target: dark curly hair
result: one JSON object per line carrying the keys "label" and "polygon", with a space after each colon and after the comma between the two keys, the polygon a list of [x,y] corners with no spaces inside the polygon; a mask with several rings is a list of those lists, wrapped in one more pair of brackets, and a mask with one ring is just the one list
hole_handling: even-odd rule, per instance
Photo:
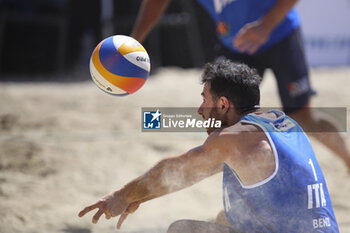
{"label": "dark curly hair", "polygon": [[211,88],[210,89],[213,96],[214,101],[223,96],[233,103],[237,112],[240,114],[256,109],[260,102],[260,91],[259,86],[261,82],[262,78],[260,77],[255,69],[251,68],[244,64],[235,63],[229,60],[224,60],[219,62],[207,63],[204,68],[204,71],[202,75],[202,84],[209,82]]}

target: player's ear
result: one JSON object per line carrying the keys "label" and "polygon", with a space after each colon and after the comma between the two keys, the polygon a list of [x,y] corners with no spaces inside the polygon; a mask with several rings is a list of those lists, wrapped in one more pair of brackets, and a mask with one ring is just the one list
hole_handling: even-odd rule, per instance
{"label": "player's ear", "polygon": [[230,106],[230,101],[226,98],[228,97],[222,96],[221,96],[219,100],[219,109],[222,113],[226,113],[229,110]]}

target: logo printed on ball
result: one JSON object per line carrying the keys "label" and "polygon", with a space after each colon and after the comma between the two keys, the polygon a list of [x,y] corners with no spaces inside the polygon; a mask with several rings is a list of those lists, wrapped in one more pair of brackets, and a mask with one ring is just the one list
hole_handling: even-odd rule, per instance
{"label": "logo printed on ball", "polygon": [[138,61],[144,62],[148,62],[149,63],[150,62],[149,58],[137,56],[136,59]]}

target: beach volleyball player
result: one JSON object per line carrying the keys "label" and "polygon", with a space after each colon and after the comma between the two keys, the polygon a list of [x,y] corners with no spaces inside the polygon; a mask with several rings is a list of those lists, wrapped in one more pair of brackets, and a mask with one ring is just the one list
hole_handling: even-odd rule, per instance
{"label": "beach volleyball player", "polygon": [[[316,114],[311,107],[311,97],[314,92],[309,81],[308,67],[304,52],[300,29],[300,23],[297,12],[294,7],[298,0],[196,0],[206,10],[213,20],[218,40],[216,55],[218,59],[222,57],[246,64],[257,69],[261,77],[266,69],[271,69],[276,77],[280,98],[284,112],[299,122],[306,132],[323,132],[310,134],[326,146],[342,159],[350,172],[350,149],[345,139],[339,132],[336,126],[336,120],[320,114]],[[141,42],[146,38],[148,34],[161,17],[171,0],[144,0],[141,5],[140,11],[131,36]],[[205,35],[201,38],[205,41]]]}
{"label": "beach volleyball player", "polygon": [[128,215],[138,209],[141,203],[190,186],[211,175],[223,171],[223,200],[225,213],[227,221],[226,225],[215,223],[191,220],[179,220],[170,225],[168,232],[174,233],[239,232],[259,233],[266,232],[339,232],[331,201],[323,174],[316,159],[312,148],[306,135],[295,121],[280,111],[263,112],[259,107],[260,95],[259,86],[261,78],[256,71],[243,64],[237,64],[227,60],[206,65],[202,76],[203,90],[202,95],[203,101],[197,112],[205,119],[214,118],[222,121],[222,129],[207,128],[208,137],[203,144],[179,155],[163,159],[145,173],[119,189],[103,197],[95,203],[86,207],[79,213],[80,217],[93,210],[97,209],[92,221],[96,224],[103,213],[107,219],[113,217],[120,216],[117,226],[119,228]]}

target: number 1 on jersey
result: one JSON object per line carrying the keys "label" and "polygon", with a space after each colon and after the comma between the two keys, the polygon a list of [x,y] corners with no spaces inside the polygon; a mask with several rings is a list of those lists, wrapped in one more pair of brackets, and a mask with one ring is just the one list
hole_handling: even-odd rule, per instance
{"label": "number 1 on jersey", "polygon": [[311,159],[310,157],[308,164],[309,163],[312,169],[314,175],[315,181],[318,181],[317,175],[315,169],[315,168]]}

